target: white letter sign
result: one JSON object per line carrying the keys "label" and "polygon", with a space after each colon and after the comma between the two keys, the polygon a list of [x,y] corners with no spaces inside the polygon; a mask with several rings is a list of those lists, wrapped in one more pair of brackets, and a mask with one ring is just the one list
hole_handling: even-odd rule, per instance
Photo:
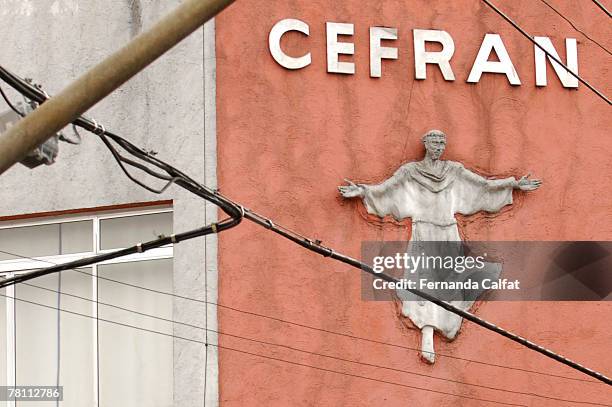
{"label": "white letter sign", "polygon": [[327,54],[327,72],[334,73],[355,74],[355,67],[353,62],[340,62],[338,59],[339,54],[352,55],[354,54],[354,44],[350,43],[338,42],[338,35],[353,35],[354,31],[354,24],[326,22]]}
{"label": "white letter sign", "polygon": [[295,19],[284,19],[275,24],[269,35],[269,49],[275,61],[282,66],[288,69],[300,69],[308,66],[311,62],[311,54],[309,53],[301,57],[296,58],[289,56],[283,52],[280,46],[280,40],[285,33],[289,31],[298,31],[308,36],[309,34],[309,26],[303,21]]}
{"label": "white letter sign", "polygon": [[[501,38],[498,34],[486,34],[469,75],[467,82],[472,83],[478,83],[483,72],[496,73],[502,73],[506,75],[511,85],[520,85],[521,83],[519,78]],[[499,61],[489,61],[488,59],[493,49],[499,58]]]}
{"label": "white letter sign", "polygon": [[[546,63],[547,55],[536,45],[534,45],[535,53],[536,86],[547,86],[547,70]],[[579,83],[577,78],[571,75],[566,69],[549,57],[548,58],[555,71],[564,88],[577,88]],[[570,38],[566,38],[566,53],[567,59],[565,64],[573,73],[578,74],[577,44],[576,39]],[[548,37],[534,37],[534,40],[545,49],[548,53],[561,60],[552,43]]]}
{"label": "white letter sign", "polygon": [[[415,62],[415,79],[426,79],[426,64],[438,64],[443,76],[446,81],[454,81],[455,78],[450,65],[450,61],[455,51],[454,41],[448,32],[437,30],[428,30],[414,29],[413,35]],[[425,42],[437,42],[442,44],[442,50],[437,52],[429,52],[425,50]]]}
{"label": "white letter sign", "polygon": [[382,59],[398,59],[398,49],[394,47],[381,47],[381,40],[397,40],[397,28],[377,27],[370,27],[370,77],[381,77],[382,71]]}

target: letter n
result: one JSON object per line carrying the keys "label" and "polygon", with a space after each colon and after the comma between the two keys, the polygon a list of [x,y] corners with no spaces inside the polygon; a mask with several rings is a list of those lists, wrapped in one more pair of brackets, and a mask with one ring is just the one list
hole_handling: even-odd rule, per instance
{"label": "letter n", "polygon": [[[534,44],[535,58],[536,86],[547,86],[547,68],[546,59],[548,59],[552,66],[563,87],[568,88],[578,88],[579,82],[577,78],[572,75],[561,65],[548,56],[541,48]],[[566,54],[567,58],[566,65],[573,73],[578,74],[577,41],[572,38],[565,39],[566,47]],[[551,41],[548,37],[534,37],[535,41],[550,54],[561,61],[559,56]]]}

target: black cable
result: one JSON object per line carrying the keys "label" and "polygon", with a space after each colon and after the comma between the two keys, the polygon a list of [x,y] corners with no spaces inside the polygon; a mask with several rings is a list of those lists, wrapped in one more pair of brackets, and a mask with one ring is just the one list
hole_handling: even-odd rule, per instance
{"label": "black cable", "polygon": [[604,5],[599,2],[601,1],[596,0],[592,0],[599,8],[605,12],[607,16],[612,18],[612,14],[608,11]]}
{"label": "black cable", "polygon": [[[601,373],[594,371],[552,351],[534,343],[514,333],[497,326],[467,311],[465,311],[422,291],[408,288],[404,290],[431,302],[448,311],[464,318],[478,325],[503,336],[526,347],[595,378],[609,385],[612,385],[612,380]],[[332,249],[321,245],[320,242],[313,242],[309,239],[276,225],[269,219],[249,210],[245,210],[245,218],[250,220],[277,233],[303,247],[320,254],[325,257],[329,257],[354,267],[383,280],[394,283],[396,286],[400,286],[398,280],[384,273],[377,273],[368,265],[348,256],[336,252]]]}
{"label": "black cable", "polygon": [[[71,270],[83,275],[141,290],[158,294],[195,302],[212,305],[235,312],[261,318],[316,331],[331,334],[365,342],[407,350],[423,352],[421,349],[404,345],[396,344],[374,339],[361,337],[345,333],[308,325],[301,323],[237,308],[226,305],[190,297],[133,284],[110,278],[93,274],[83,270],[73,268]],[[503,365],[461,357],[453,355],[435,352],[436,356],[449,358],[482,365],[518,371],[528,373],[564,379],[597,384],[601,384],[601,382],[587,379],[570,377],[556,374]],[[57,264],[46,260],[38,259],[9,252],[0,249],[1,253],[24,259],[45,262],[51,264]],[[195,328],[199,327],[181,322],[173,321],[175,323]],[[24,282],[23,284],[32,285]]]}
{"label": "black cable", "polygon": [[521,406],[526,407],[525,405],[498,401],[489,399],[479,398],[436,390],[394,382],[351,373],[334,370],[297,362],[291,361],[285,359],[269,356],[264,356],[258,353],[250,352],[216,344],[211,344],[211,345],[221,349],[237,352],[249,355],[282,362],[304,367],[310,368],[326,372],[357,378],[403,387],[440,394],[447,395],[478,401],[490,403],[497,405],[502,405]]}
{"label": "black cable", "polygon": [[[217,191],[212,191],[208,188],[198,183],[167,163],[161,161],[121,137],[113,135],[115,140],[119,142],[137,157],[167,171],[169,175],[179,177],[176,184],[201,197],[213,203],[232,216],[231,227],[237,225],[243,217],[276,233],[308,250],[344,263],[388,282],[398,284],[398,280],[383,273],[377,273],[368,265],[346,255],[339,253],[328,247],[322,245],[320,241],[314,241],[288,229],[274,224],[272,220],[262,216],[223,196]],[[467,311],[461,309],[420,290],[408,288],[404,290],[433,303],[446,310],[464,318],[486,329],[494,332],[537,352],[612,386],[612,380],[604,375],[582,365],[485,320]],[[16,89],[23,87],[27,88],[27,92],[35,94],[34,99],[46,99],[47,95],[39,89],[34,87],[12,74],[0,66],[0,78]],[[77,118],[74,123],[96,134],[111,135],[102,128],[101,132],[97,123],[92,123],[82,118]],[[487,0],[481,0],[495,10],[546,53],[551,55],[545,50],[517,25],[494,6]],[[593,90],[608,101],[601,93],[588,85]],[[568,71],[586,84],[582,78]],[[553,58],[564,66],[558,59]]]}
{"label": "black cable", "polygon": [[80,145],[82,142],[82,138],[75,125],[73,124],[71,125],[74,135],[76,136],[76,140],[65,136],[65,135],[61,133],[57,133],[59,134],[59,140],[63,141],[69,144],[76,145]]}
{"label": "black cable", "polygon": [[4,100],[5,102],[11,109],[12,110],[21,117],[23,117],[26,115],[25,114],[16,108],[12,103],[5,93],[1,86],[0,87],[0,94]]}
{"label": "black cable", "polygon": [[42,276],[67,270],[79,268],[112,259],[126,256],[130,254],[139,253],[173,243],[176,243],[193,238],[198,237],[228,229],[237,225],[237,220],[233,218],[228,218],[220,222],[189,231],[157,239],[149,242],[141,243],[131,247],[97,255],[92,256],[85,258],[26,273],[0,281],[0,288],[30,280]]}
{"label": "black cable", "polygon": [[576,26],[576,25],[560,12],[548,2],[545,0],[540,0],[540,1],[552,10],[558,15],[562,18],[573,27],[576,31],[580,33],[589,40],[598,46],[603,50],[610,55],[612,55],[612,53],[606,48],[599,43],[577,27]]}
{"label": "black cable", "polygon": [[124,163],[135,166],[140,169],[152,175],[154,172],[146,167],[141,165],[137,163],[131,164],[134,162],[125,161],[114,148],[110,143],[104,134],[100,134],[100,138],[107,147],[113,156],[119,166],[126,176],[132,181],[147,190],[153,193],[157,194],[161,194],[175,182],[179,179],[176,177],[172,178],[168,177],[169,178],[166,184],[160,189],[155,189],[149,186],[137,179],[128,171],[124,165]]}
{"label": "black cable", "polygon": [[543,51],[546,55],[564,68],[570,74],[577,79],[610,105],[612,103],[606,96],[577,74],[572,71],[555,56],[551,54],[542,46],[529,34],[515,22],[498,8],[494,5],[488,0],[480,0],[492,9],[505,20],[509,23],[516,29],[524,36],[529,39],[532,43]]}
{"label": "black cable", "polygon": [[[265,358],[316,369],[353,377],[361,378],[414,389],[462,398],[491,403],[516,406],[528,407],[524,405],[473,397],[465,395],[447,392],[421,387],[409,385],[377,379],[366,376],[357,375],[347,372],[342,372],[286,360],[241,350],[216,344],[208,343],[198,340],[154,330],[116,321],[92,316],[65,309],[59,309],[59,311],[78,316],[108,323],[155,334],[208,346],[208,345],[223,349],[235,351]],[[0,294],[3,297],[53,310],[57,310],[57,308],[52,306],[4,294]]]}
{"label": "black cable", "polygon": [[[72,125],[73,130],[78,139],[72,139],[66,136],[61,133],[58,133],[58,139],[69,144],[80,145],[83,139],[73,123]],[[17,114],[21,117],[25,117],[27,115],[18,109],[12,103],[1,87],[0,88],[0,94],[4,100],[7,105]]]}
{"label": "black cable", "polygon": [[[28,283],[22,283],[25,285],[46,291],[79,299],[85,301],[94,303],[142,316],[162,321],[197,329],[203,331],[205,335],[209,332],[270,346],[276,346],[298,352],[361,365],[389,370],[453,383],[509,393],[542,398],[551,400],[582,404],[606,406],[609,405],[594,402],[580,401],[548,396],[536,393],[518,391],[505,389],[497,387],[484,385],[420,373],[408,370],[389,367],[381,365],[353,360],[331,355],[310,351],[303,349],[277,343],[264,341],[259,339],[251,338],[229,333],[179,321],[150,314],[113,304],[107,303],[76,295]],[[204,343],[209,343],[207,338]],[[58,313],[60,307],[58,304]]]}
{"label": "black cable", "polygon": [[[110,138],[131,154],[165,171],[172,177],[177,177],[182,179],[176,184],[220,207],[225,212],[229,215],[237,219],[241,216],[242,210],[232,202],[215,194],[215,192],[197,182],[179,170],[160,160],[152,156],[147,152],[139,148],[128,141],[112,133],[105,130],[103,126],[99,126],[95,120],[84,117],[79,117],[72,123],[99,136],[103,135]],[[18,76],[12,73],[0,65],[0,79],[4,80],[9,85],[29,99],[39,104],[43,103],[48,99],[48,95],[38,87],[34,86]],[[152,192],[157,193],[158,190],[142,185],[142,183],[136,182]],[[136,180],[130,176],[131,181]]]}

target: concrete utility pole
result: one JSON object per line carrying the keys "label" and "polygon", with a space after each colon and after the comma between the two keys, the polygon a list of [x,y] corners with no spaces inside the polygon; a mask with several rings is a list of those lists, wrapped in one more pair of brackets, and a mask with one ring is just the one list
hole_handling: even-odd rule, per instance
{"label": "concrete utility pole", "polygon": [[181,5],[150,29],[135,38],[125,46],[95,66],[54,97],[50,99],[3,134],[0,138],[0,175],[22,159],[29,152],[44,142],[150,64],[233,2],[233,0],[185,0]]}

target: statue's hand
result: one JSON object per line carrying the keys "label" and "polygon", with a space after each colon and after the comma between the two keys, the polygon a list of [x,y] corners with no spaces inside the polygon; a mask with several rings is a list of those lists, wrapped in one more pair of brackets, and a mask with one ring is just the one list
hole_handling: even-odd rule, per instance
{"label": "statue's hand", "polygon": [[347,179],[344,180],[350,185],[344,186],[339,186],[338,188],[342,196],[345,198],[363,197],[365,193],[365,187],[359,184],[355,184],[351,181]]}
{"label": "statue's hand", "polygon": [[516,187],[517,188],[523,191],[531,191],[535,190],[541,186],[542,182],[541,180],[535,179],[531,179],[530,181],[529,176],[532,174],[528,174],[524,176],[517,182]]}

